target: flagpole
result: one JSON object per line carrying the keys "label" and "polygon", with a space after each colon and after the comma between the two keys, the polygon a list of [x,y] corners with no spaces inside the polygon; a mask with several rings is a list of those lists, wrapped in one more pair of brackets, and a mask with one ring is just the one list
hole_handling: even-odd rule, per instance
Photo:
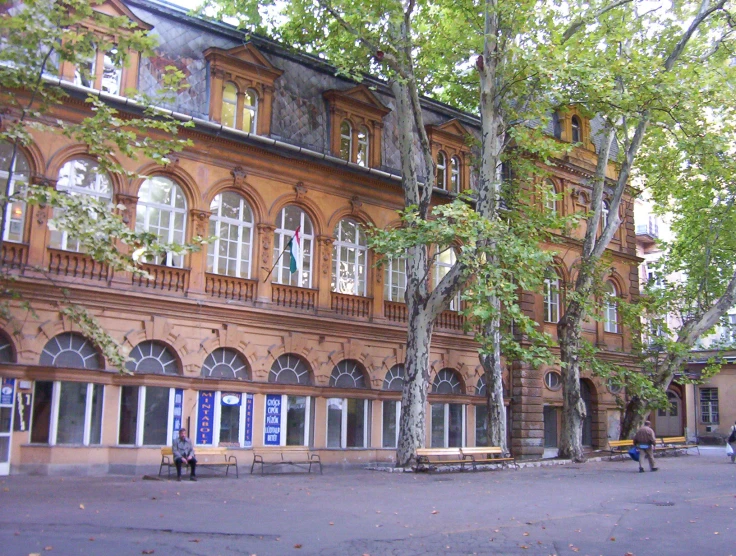
{"label": "flagpole", "polygon": [[293,243],[294,236],[292,236],[292,237],[287,244],[280,254],[276,261],[267,274],[263,282],[267,282],[271,274],[282,258],[284,254],[291,245],[292,241]]}

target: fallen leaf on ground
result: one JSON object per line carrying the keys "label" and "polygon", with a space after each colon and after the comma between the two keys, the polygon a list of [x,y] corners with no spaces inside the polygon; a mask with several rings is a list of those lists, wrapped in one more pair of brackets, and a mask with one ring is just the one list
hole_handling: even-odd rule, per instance
{"label": "fallen leaf on ground", "polygon": [[526,545],[520,545],[520,548],[524,549],[528,549],[530,547]]}
{"label": "fallen leaf on ground", "polygon": [[329,525],[332,526],[334,525],[334,522],[329,522]]}
{"label": "fallen leaf on ground", "polygon": [[610,539],[611,541],[615,541],[616,540],[615,537],[611,537]]}
{"label": "fallen leaf on ground", "polygon": [[527,532],[523,533],[523,536],[529,536],[529,534],[530,533]]}
{"label": "fallen leaf on ground", "polygon": [[296,549],[300,549],[302,548],[302,544],[295,544],[294,547]]}
{"label": "fallen leaf on ground", "polygon": [[51,551],[53,548],[54,547],[50,545],[45,547],[44,546],[44,551]]}
{"label": "fallen leaf on ground", "polygon": [[143,550],[142,553],[147,555],[150,554],[152,554],[156,551],[152,549],[150,550]]}
{"label": "fallen leaf on ground", "polygon": [[84,504],[80,504],[79,507],[80,509],[84,510],[85,508]]}
{"label": "fallen leaf on ground", "polygon": [[436,510],[434,510],[430,513],[433,515],[440,513]]}
{"label": "fallen leaf on ground", "polygon": [[197,543],[201,542],[200,539],[191,539],[189,542]]}

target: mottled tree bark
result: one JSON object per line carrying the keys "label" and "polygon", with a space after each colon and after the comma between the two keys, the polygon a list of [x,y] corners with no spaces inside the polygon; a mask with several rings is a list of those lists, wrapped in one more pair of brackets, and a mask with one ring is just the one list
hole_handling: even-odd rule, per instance
{"label": "mottled tree bark", "polygon": [[[490,446],[500,446],[504,453],[508,453],[506,411],[505,412],[500,345],[500,318],[495,318],[485,326],[485,334],[493,337],[493,353],[480,356],[480,361],[483,367],[486,383],[486,403],[487,407],[486,424],[488,442]],[[498,298],[494,297],[491,301],[496,309],[500,309],[500,304]]]}

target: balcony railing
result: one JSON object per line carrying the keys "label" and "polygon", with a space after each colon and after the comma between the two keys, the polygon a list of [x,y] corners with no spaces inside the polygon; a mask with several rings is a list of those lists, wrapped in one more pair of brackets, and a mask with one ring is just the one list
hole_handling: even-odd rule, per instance
{"label": "balcony railing", "polygon": [[206,279],[205,292],[214,297],[231,300],[242,301],[253,301],[255,297],[256,286],[257,282],[253,280],[209,273],[206,273]]}
{"label": "balcony railing", "polygon": [[147,271],[150,276],[150,279],[140,275],[132,275],[132,281],[133,285],[176,293],[186,293],[188,289],[190,270],[150,264],[141,264],[140,267]]}
{"label": "balcony railing", "polygon": [[649,236],[652,240],[656,240],[659,236],[658,229],[658,224],[656,220],[651,220],[646,224],[642,224],[636,225],[636,236]]}
{"label": "balcony railing", "polygon": [[83,253],[49,248],[48,250],[49,258],[48,271],[55,274],[68,277],[107,281],[113,276],[109,266],[96,261],[88,255]]}
{"label": "balcony railing", "polygon": [[318,290],[297,287],[289,285],[272,283],[272,302],[278,306],[303,310],[314,310],[316,306]]}
{"label": "balcony railing", "polygon": [[465,319],[464,315],[458,312],[448,310],[441,313],[437,319],[436,324],[437,328],[462,332],[464,329]]}
{"label": "balcony railing", "polygon": [[356,318],[369,318],[372,314],[372,298],[338,293],[339,292],[331,292],[331,309],[338,314],[345,316]]}
{"label": "balcony railing", "polygon": [[26,244],[16,243],[5,241],[2,245],[2,253],[1,258],[3,266],[14,268],[22,268],[27,263],[28,247]]}
{"label": "balcony railing", "polygon": [[384,301],[384,314],[386,319],[394,322],[405,323],[408,321],[407,305],[405,303],[389,301]]}

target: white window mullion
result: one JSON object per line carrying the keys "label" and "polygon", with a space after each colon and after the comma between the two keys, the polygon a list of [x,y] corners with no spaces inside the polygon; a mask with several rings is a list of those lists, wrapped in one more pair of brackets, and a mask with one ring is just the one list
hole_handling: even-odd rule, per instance
{"label": "white window mullion", "polygon": [[241,400],[239,416],[239,432],[238,443],[240,447],[245,446],[245,426],[246,418],[245,420],[247,399],[248,394],[244,393],[241,393]]}
{"label": "white window mullion", "polygon": [[52,387],[52,395],[50,415],[49,444],[50,446],[56,445],[58,425],[59,403],[61,384],[59,381],[54,381]]}
{"label": "white window mullion", "polygon": [[448,447],[449,445],[449,404],[445,403],[444,405],[443,403],[444,409],[444,447]]}
{"label": "white window mullion", "polygon": [[368,439],[369,421],[368,400],[363,400],[363,411],[364,415],[363,419],[364,421],[363,444],[363,448],[368,448]]}
{"label": "white window mullion", "polygon": [[281,407],[280,426],[280,437],[279,442],[281,446],[285,446],[287,436],[286,432],[286,428],[288,412],[287,403],[288,405],[288,395],[282,395]]}
{"label": "white window mullion", "polygon": [[400,427],[401,407],[401,402],[397,402],[396,405],[396,421],[395,442],[395,446],[398,447],[398,443]]}
{"label": "white window mullion", "polygon": [[348,409],[348,399],[343,399],[342,401],[341,428],[341,448],[345,449],[347,446],[347,441]]}
{"label": "white window mullion", "polygon": [[[168,414],[167,417],[167,433],[166,444],[170,446],[173,442],[173,433],[174,415],[175,393],[175,388],[169,388]],[[183,421],[182,424],[183,427]]]}
{"label": "white window mullion", "polygon": [[145,414],[146,388],[145,386],[139,387],[138,406],[136,429],[136,433],[135,446],[143,446],[143,438]]}
{"label": "white window mullion", "polygon": [[462,413],[461,411],[462,423],[462,430],[461,445],[463,448],[466,444],[466,407],[468,406],[463,405],[462,407],[461,405]]}
{"label": "white window mullion", "polygon": [[212,438],[213,446],[217,447],[220,443],[221,417],[221,392],[216,390],[214,398],[214,405],[213,432]]}
{"label": "white window mullion", "polygon": [[94,385],[90,383],[87,386],[85,410],[84,424],[83,435],[83,445],[88,446],[90,443],[90,432],[91,426],[92,406],[94,390],[93,391]]}
{"label": "white window mullion", "polygon": [[308,446],[309,444],[310,434],[311,412],[311,402],[312,398],[307,395],[305,404],[306,408],[305,413],[305,427],[304,425],[305,436],[303,440],[303,445]]}

